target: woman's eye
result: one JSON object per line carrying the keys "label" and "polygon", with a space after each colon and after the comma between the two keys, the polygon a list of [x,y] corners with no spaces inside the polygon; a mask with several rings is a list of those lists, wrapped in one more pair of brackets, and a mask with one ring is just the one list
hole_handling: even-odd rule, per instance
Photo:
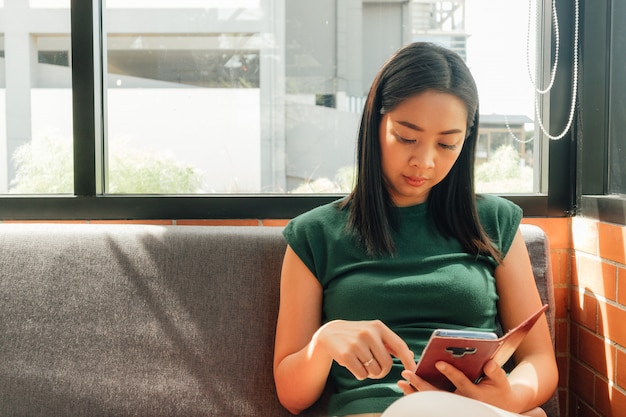
{"label": "woman's eye", "polygon": [[399,135],[395,135],[396,139],[401,143],[411,143],[415,142],[415,140],[407,139],[400,136]]}
{"label": "woman's eye", "polygon": [[450,144],[440,143],[439,146],[444,149],[449,150],[455,150],[457,146],[456,144]]}

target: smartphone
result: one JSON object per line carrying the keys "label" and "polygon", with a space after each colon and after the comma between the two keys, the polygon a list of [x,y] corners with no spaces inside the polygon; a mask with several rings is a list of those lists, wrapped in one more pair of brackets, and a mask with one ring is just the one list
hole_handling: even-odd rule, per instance
{"label": "smartphone", "polygon": [[483,368],[488,360],[493,359],[499,366],[503,366],[512,355],[525,337],[549,306],[545,304],[520,324],[501,337],[492,332],[438,329],[433,332],[418,364],[415,373],[419,376],[439,389],[451,391],[455,390],[455,386],[442,374],[436,369],[435,364],[439,361],[447,362],[463,372],[473,383],[478,383],[483,376]]}
{"label": "smartphone", "polygon": [[460,370],[471,380],[477,384],[483,375],[482,368],[499,348],[500,343],[497,335],[492,332],[461,330],[438,329],[433,332],[418,364],[415,373],[425,380],[441,390],[454,391],[455,387],[447,378],[436,369],[435,364],[440,360],[448,363]]}

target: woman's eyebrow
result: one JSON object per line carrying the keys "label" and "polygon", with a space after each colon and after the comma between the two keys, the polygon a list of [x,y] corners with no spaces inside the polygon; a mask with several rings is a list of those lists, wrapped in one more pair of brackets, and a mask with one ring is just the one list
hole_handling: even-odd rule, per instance
{"label": "woman's eyebrow", "polygon": [[[424,131],[424,129],[410,122],[406,121],[397,121],[397,123],[410,129],[422,132]],[[454,134],[463,132],[463,130],[459,129],[451,129],[440,132],[439,133],[439,134],[444,135]]]}

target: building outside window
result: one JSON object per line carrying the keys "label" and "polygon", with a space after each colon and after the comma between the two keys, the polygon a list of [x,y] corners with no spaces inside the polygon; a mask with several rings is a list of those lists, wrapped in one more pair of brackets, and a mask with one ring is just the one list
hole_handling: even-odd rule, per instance
{"label": "building outside window", "polygon": [[[533,193],[540,191],[541,158],[546,146],[534,126],[534,90],[528,76],[535,77],[536,7],[517,1],[487,2],[480,0],[439,1],[435,0],[323,0],[313,3],[282,0],[109,0],[104,2],[102,48],[103,85],[102,96],[104,194],[259,194],[344,193],[351,189],[358,122],[368,88],[378,68],[391,53],[411,41],[432,41],[455,50],[465,58],[477,80],[481,98],[481,120],[477,174],[480,191]],[[70,0],[3,0],[0,9],[0,83],[0,194],[73,194],[74,190]],[[527,43],[529,15],[532,29]],[[504,174],[510,176],[510,181],[501,181]]]}

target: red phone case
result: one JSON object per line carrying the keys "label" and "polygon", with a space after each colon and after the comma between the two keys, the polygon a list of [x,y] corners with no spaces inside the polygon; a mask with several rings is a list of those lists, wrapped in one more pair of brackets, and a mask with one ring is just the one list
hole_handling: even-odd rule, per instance
{"label": "red phone case", "polygon": [[448,379],[435,368],[435,363],[439,361],[447,362],[463,372],[471,380],[477,383],[483,375],[482,370],[488,360],[493,359],[501,366],[510,358],[526,335],[548,307],[547,303],[522,323],[500,338],[491,340],[486,339],[464,338],[435,335],[436,331],[432,335],[417,366],[415,373],[419,376],[439,389],[452,391],[456,388]]}

